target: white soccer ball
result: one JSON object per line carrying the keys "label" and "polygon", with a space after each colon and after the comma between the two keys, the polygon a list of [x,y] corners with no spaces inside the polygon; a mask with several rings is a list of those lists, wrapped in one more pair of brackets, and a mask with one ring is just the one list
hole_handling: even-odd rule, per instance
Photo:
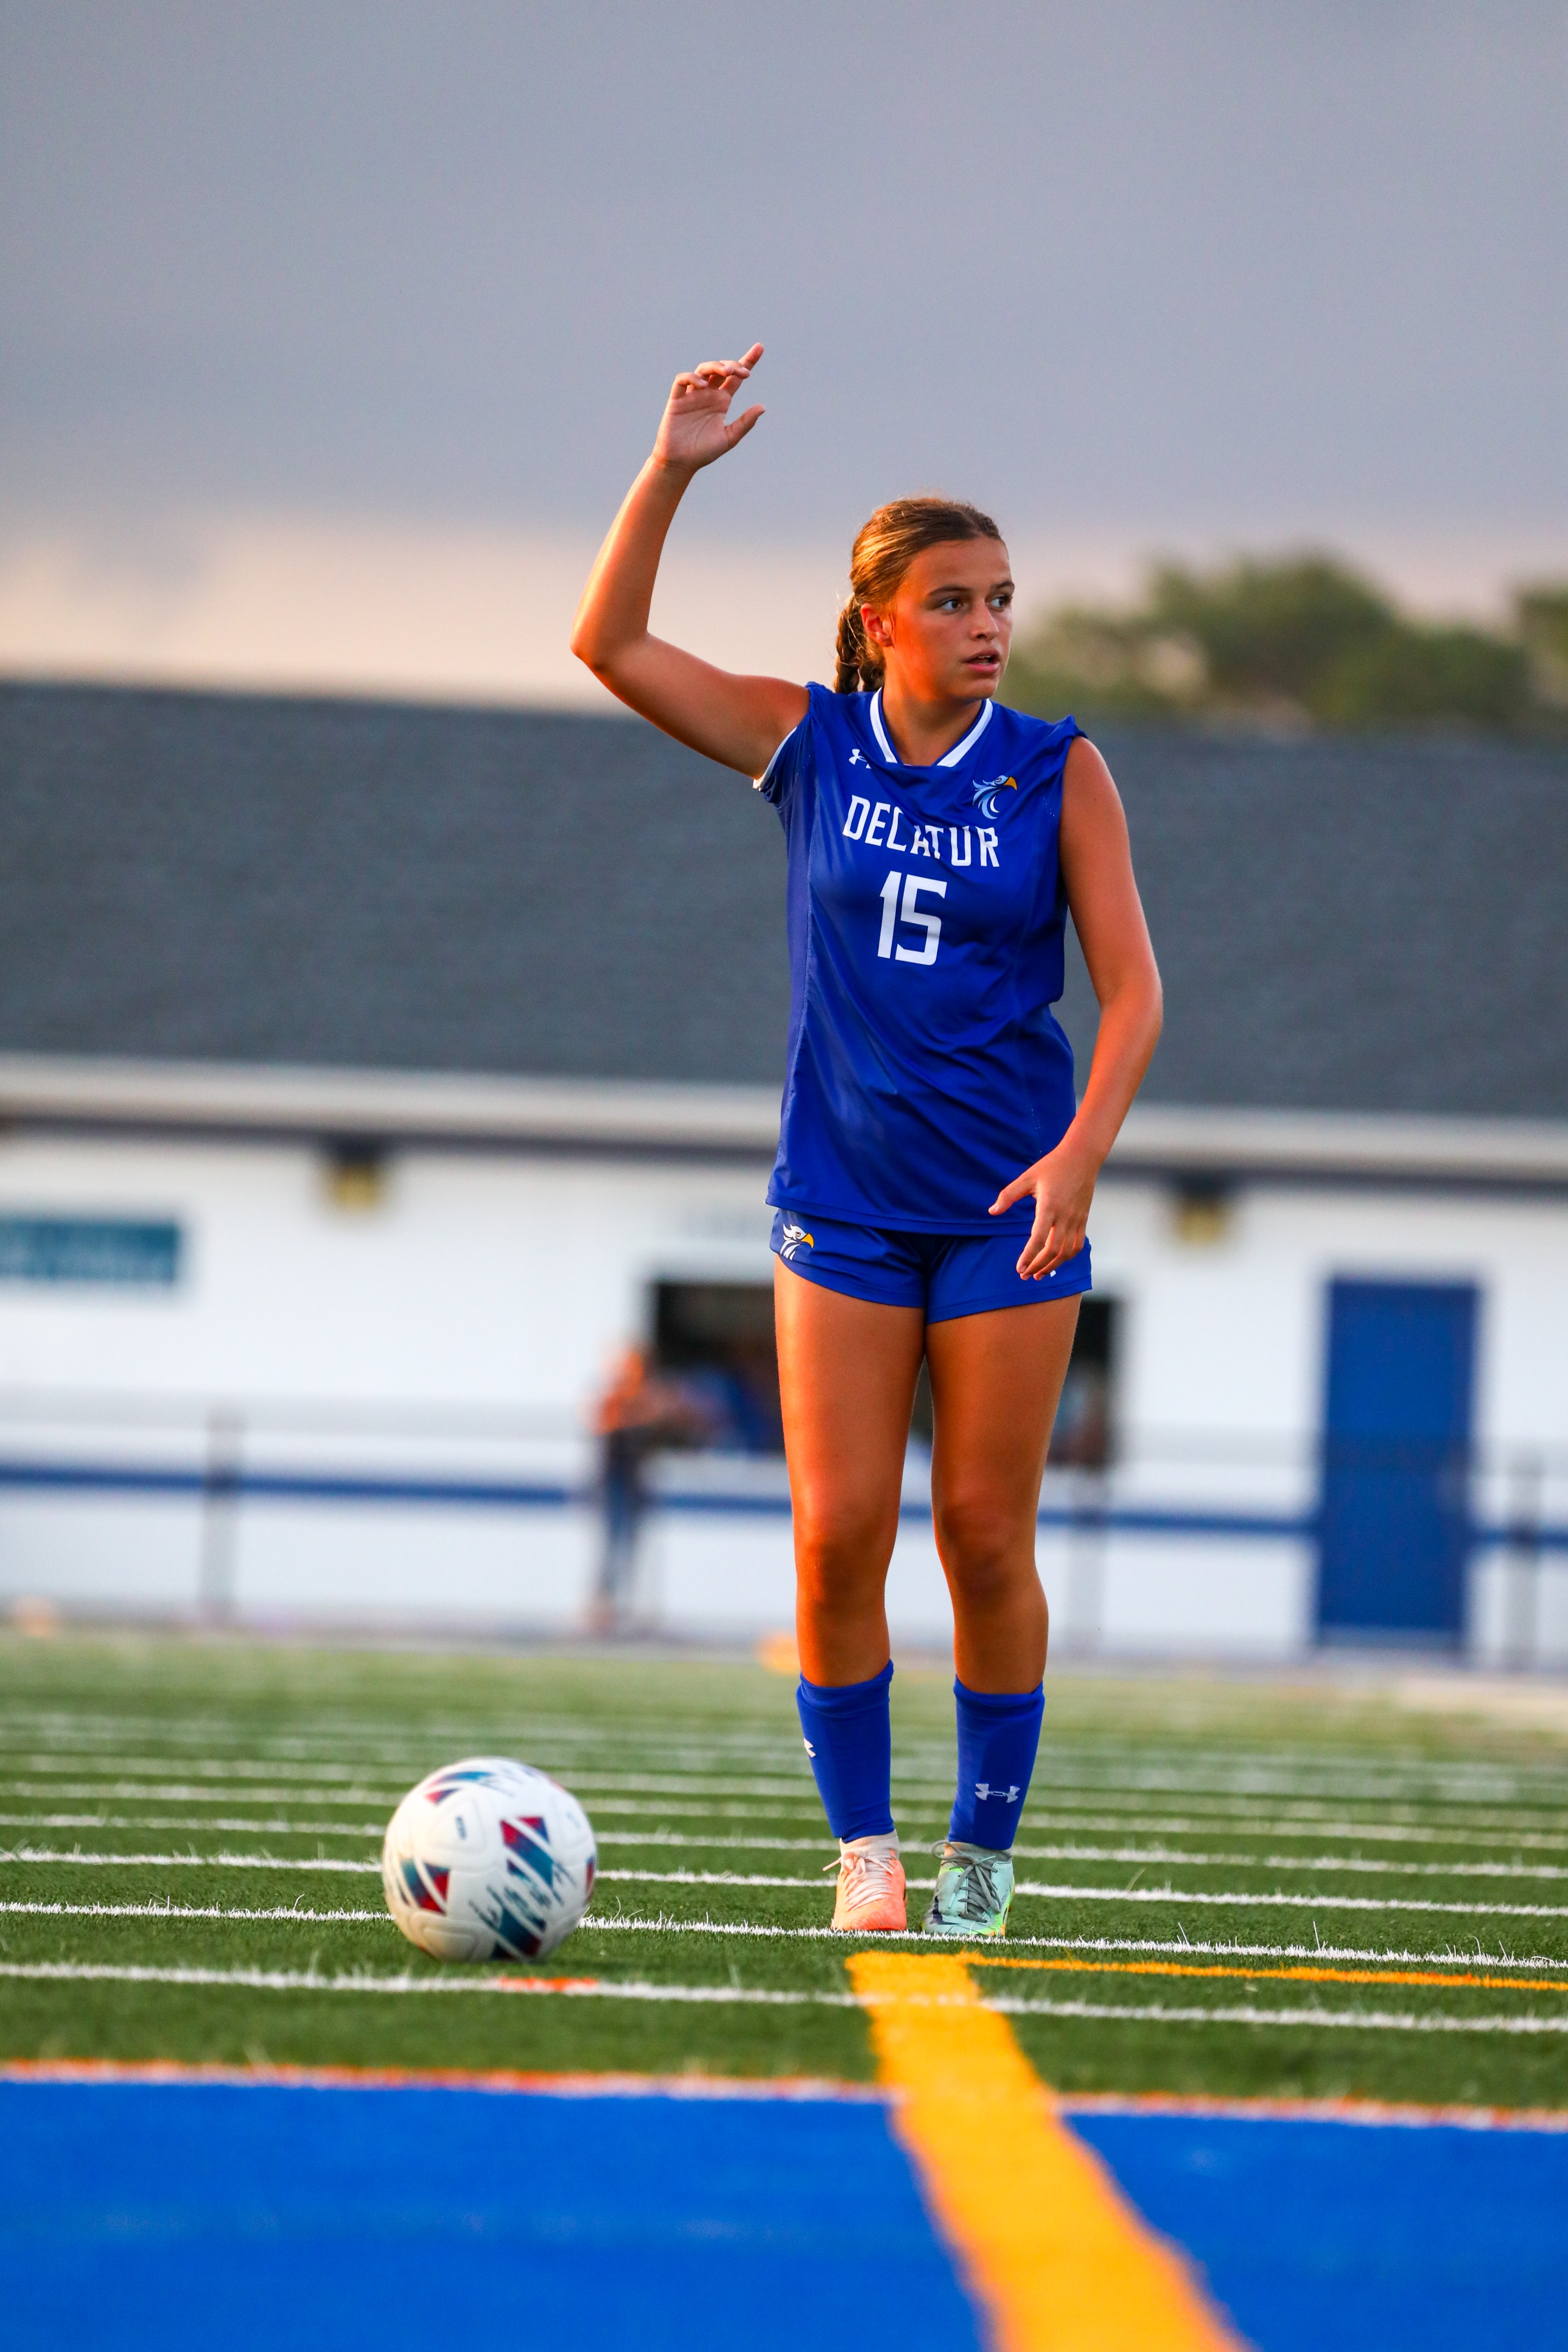
{"label": "white soccer ball", "polygon": [[596,1865],[594,1832],[583,1808],[567,1790],[535,1768],[505,1759],[466,1759],[431,1773],[402,1799],[387,1827],[382,1853],[383,1884],[391,1915],[407,1938],[436,1958],[481,1961],[497,1956],[538,1959],[558,1948],[580,1923],[591,1901]]}

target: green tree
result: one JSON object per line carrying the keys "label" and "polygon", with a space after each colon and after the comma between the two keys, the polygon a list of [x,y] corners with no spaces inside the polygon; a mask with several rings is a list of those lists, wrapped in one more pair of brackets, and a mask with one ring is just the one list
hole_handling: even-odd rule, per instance
{"label": "green tree", "polygon": [[1503,729],[1522,723],[1529,715],[1531,698],[1530,664],[1522,646],[1473,628],[1416,628],[1405,625],[1381,638],[1349,647],[1316,678],[1307,704],[1312,717],[1327,724],[1352,728],[1456,722]]}
{"label": "green tree", "polygon": [[1353,651],[1385,642],[1400,629],[1393,606],[1369,584],[1324,556],[1269,563],[1246,559],[1207,577],[1170,566],[1155,572],[1146,607],[1153,625],[1185,634],[1202,648],[1212,700],[1255,707],[1283,702],[1311,710],[1315,688],[1325,673]]}
{"label": "green tree", "polygon": [[1515,600],[1515,623],[1530,663],[1531,687],[1537,704],[1555,712],[1568,711],[1568,583],[1533,586],[1520,592]]}
{"label": "green tree", "polygon": [[1232,718],[1357,729],[1455,723],[1495,729],[1560,727],[1568,717],[1568,587],[1548,583],[1520,593],[1511,633],[1416,623],[1364,577],[1326,554],[1309,553],[1276,561],[1245,558],[1206,573],[1168,564],[1154,571],[1142,602],[1126,611],[1063,606],[1019,640],[1007,678],[1009,699],[1048,716],[1071,709],[1090,719]]}

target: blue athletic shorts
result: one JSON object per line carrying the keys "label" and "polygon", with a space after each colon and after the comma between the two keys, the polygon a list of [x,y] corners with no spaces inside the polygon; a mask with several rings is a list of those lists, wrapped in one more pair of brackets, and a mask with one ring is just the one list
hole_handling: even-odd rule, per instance
{"label": "blue athletic shorts", "polygon": [[1087,1240],[1073,1257],[1041,1280],[1022,1279],[1015,1269],[1025,1239],[1016,1226],[991,1234],[957,1235],[868,1227],[779,1210],[774,1220],[770,1246],[793,1272],[827,1288],[876,1303],[922,1308],[928,1325],[1005,1307],[1028,1306],[1090,1291],[1092,1286],[1091,1251]]}

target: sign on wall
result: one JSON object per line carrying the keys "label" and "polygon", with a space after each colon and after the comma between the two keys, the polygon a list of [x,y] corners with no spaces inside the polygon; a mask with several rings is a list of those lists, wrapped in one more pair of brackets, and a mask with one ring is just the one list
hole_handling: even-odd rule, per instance
{"label": "sign on wall", "polygon": [[174,1222],[8,1214],[0,1214],[0,1282],[65,1285],[109,1285],[121,1286],[172,1286],[179,1279],[183,1244],[182,1228]]}

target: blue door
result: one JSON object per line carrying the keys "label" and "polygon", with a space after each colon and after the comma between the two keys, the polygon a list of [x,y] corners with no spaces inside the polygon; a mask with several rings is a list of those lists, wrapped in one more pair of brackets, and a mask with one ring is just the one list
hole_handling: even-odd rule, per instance
{"label": "blue door", "polygon": [[1469,1536],[1468,1478],[1477,1295],[1473,1286],[1400,1284],[1337,1280],[1330,1286],[1318,1613],[1320,1634],[1457,1639],[1463,1630],[1465,1567]]}

